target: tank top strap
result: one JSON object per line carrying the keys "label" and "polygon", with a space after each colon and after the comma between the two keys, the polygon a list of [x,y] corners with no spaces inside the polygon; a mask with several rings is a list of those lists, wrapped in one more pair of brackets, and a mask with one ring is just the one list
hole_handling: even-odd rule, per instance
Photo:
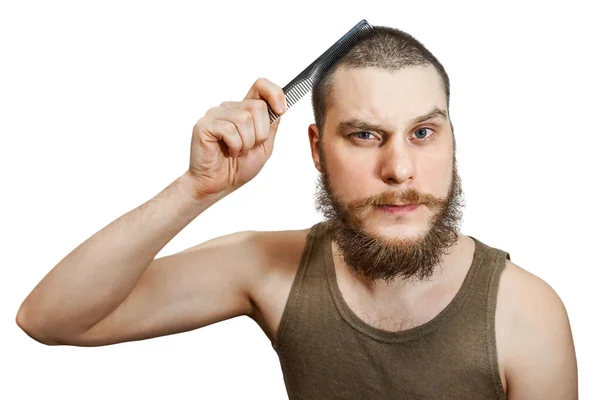
{"label": "tank top strap", "polygon": [[477,268],[469,292],[466,297],[464,306],[459,310],[458,314],[452,324],[445,328],[447,335],[452,330],[459,332],[467,326],[470,332],[465,331],[461,333],[467,337],[479,336],[484,339],[481,344],[486,348],[475,347],[472,358],[476,358],[478,353],[487,355],[487,360],[480,363],[487,365],[488,372],[494,383],[494,388],[499,399],[506,399],[503,389],[499,371],[495,327],[495,323],[498,289],[501,274],[506,264],[506,259],[510,260],[510,254],[506,251],[488,245],[469,235],[475,241],[479,254],[480,263],[472,266]]}
{"label": "tank top strap", "polygon": [[327,305],[323,304],[329,297],[328,288],[326,280],[326,274],[322,261],[325,255],[323,243],[326,239],[326,232],[324,226],[325,222],[322,221],[315,224],[311,227],[307,236],[305,247],[285,306],[277,332],[272,344],[272,347],[277,350],[282,339],[285,335],[291,321],[299,317],[310,317],[310,312],[307,308],[307,304],[311,304],[318,309],[326,309]]}

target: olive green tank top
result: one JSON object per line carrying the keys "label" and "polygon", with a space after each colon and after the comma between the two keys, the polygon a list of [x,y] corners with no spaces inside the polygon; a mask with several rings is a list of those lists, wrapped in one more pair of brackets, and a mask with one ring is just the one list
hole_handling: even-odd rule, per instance
{"label": "olive green tank top", "polygon": [[461,400],[506,399],[499,374],[495,338],[495,312],[499,277],[509,253],[486,245],[471,236],[476,245],[472,264],[458,292],[448,305],[433,319],[423,324],[407,330],[392,332],[376,328],[364,322],[352,311],[343,298],[336,280],[331,247],[331,238],[326,228],[326,221],[312,226],[282,317],[273,345],[280,361],[287,393],[290,399],[410,399]]}

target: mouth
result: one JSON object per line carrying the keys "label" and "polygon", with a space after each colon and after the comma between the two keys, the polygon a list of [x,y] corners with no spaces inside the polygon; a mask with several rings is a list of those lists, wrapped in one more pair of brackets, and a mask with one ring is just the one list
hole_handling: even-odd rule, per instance
{"label": "mouth", "polygon": [[415,210],[419,207],[420,203],[406,203],[404,204],[385,204],[376,206],[378,209],[384,212],[391,213],[405,213],[410,212]]}

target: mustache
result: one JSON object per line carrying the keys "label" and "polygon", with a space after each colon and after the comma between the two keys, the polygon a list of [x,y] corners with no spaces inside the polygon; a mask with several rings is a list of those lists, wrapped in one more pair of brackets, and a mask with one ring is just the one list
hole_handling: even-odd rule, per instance
{"label": "mustache", "polygon": [[424,204],[429,207],[441,207],[444,203],[444,199],[439,198],[428,193],[421,193],[415,189],[409,189],[404,192],[399,193],[395,191],[388,191],[372,196],[366,198],[353,201],[348,204],[349,210],[360,213],[361,211],[365,211],[375,206],[399,203]]}

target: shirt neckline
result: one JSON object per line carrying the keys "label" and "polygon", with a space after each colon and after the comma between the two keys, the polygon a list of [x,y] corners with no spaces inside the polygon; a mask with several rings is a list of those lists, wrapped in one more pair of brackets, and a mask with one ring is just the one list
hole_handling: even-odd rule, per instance
{"label": "shirt neckline", "polygon": [[321,226],[323,238],[322,244],[326,247],[322,253],[325,266],[328,286],[335,305],[342,318],[353,328],[359,332],[376,340],[391,343],[398,343],[413,340],[432,333],[453,315],[461,307],[478,272],[482,256],[482,243],[473,237],[468,235],[476,243],[472,261],[468,271],[458,291],[446,307],[430,320],[418,326],[399,331],[389,331],[377,328],[368,324],[358,317],[345,301],[337,282],[336,273],[333,262],[332,241],[330,233],[325,226]]}

